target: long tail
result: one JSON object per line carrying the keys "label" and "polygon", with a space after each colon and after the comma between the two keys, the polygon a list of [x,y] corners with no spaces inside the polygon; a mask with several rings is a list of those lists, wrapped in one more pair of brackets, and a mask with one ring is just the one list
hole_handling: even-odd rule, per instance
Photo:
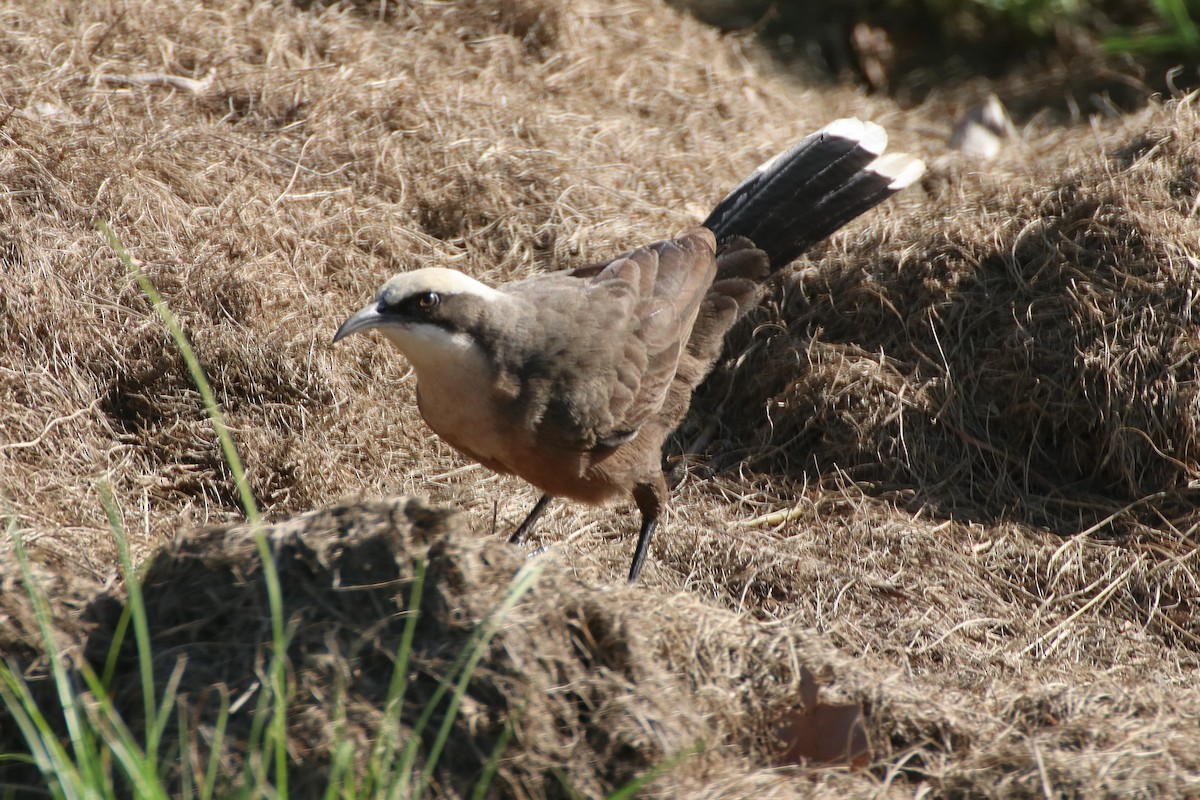
{"label": "long tail", "polygon": [[918,179],[925,170],[924,161],[903,153],[884,154],[888,136],[881,126],[854,118],[838,119],[761,165],[721,201],[703,224],[722,242],[736,236],[744,236],[769,255],[772,270],[788,264],[813,245]]}

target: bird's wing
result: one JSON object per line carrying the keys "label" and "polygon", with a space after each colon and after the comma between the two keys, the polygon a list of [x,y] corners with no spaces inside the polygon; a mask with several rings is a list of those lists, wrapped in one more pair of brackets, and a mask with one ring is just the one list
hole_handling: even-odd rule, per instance
{"label": "bird's wing", "polygon": [[661,409],[701,304],[716,272],[715,243],[709,231],[699,228],[675,239],[642,247],[606,263],[527,282],[522,292],[532,303],[541,302],[536,314],[545,321],[538,347],[551,358],[522,360],[538,367],[520,375],[523,395],[520,399],[526,423],[543,445],[583,450],[612,448],[634,437],[642,425]]}
{"label": "bird's wing", "polygon": [[616,430],[633,432],[661,409],[669,387],[675,376],[681,354],[686,347],[701,304],[716,274],[715,241],[707,229],[697,229],[676,239],[655,243],[611,263],[593,279],[593,284],[601,284],[607,280],[625,280],[635,287],[639,301],[634,309],[641,327],[635,345],[641,352],[636,354],[638,362],[644,363],[635,391],[612,398],[611,406]]}

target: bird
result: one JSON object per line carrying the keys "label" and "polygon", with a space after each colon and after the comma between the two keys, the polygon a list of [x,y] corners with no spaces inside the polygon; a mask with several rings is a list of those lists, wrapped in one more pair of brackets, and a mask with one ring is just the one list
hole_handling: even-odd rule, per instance
{"label": "bird", "polygon": [[768,278],[818,242],[918,179],[925,169],[923,160],[903,153],[885,153],[888,135],[878,124],[847,118],[833,121],[762,164],[726,195],[700,226],[597,263],[490,286],[462,272],[435,266],[399,273],[383,283],[372,302],[345,320],[332,338],[335,343],[353,334],[376,330],[407,359],[415,372],[418,409],[429,427],[456,450],[494,472],[519,476],[543,493],[509,540],[521,545],[554,497],[596,505],[631,496],[642,517],[628,581],[637,582],[669,495],[662,462],[665,441],[685,417],[693,392],[720,357],[726,332],[761,299]]}

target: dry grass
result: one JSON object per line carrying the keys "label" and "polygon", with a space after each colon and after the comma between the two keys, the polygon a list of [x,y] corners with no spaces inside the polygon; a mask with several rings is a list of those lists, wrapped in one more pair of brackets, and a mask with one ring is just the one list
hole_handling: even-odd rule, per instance
{"label": "dry grass", "polygon": [[[1189,98],[1069,130],[1037,127],[988,168],[958,161],[923,131],[950,124],[843,88],[800,88],[749,58],[746,47],[656,3],[508,1],[381,4],[21,0],[0,9],[0,486],[58,599],[62,638],[82,652],[105,641],[104,617],[80,612],[117,572],[97,482],[110,481],[143,559],[182,529],[239,519],[236,495],[210,424],[162,324],[92,226],[109,219],[183,321],[213,381],[264,509],[276,519],[348,498],[420,494],[464,511],[476,534],[445,530],[446,557],[473,580],[436,582],[450,621],[431,623],[425,647],[445,646],[486,609],[517,561],[489,532],[496,502],[501,529],[522,517],[535,493],[464,462],[422,428],[405,364],[367,338],[331,347],[331,332],[392,272],[436,262],[496,281],[595,259],[687,227],[760,158],[837,115],[870,116],[934,165],[924,183],[811,255],[730,339],[732,359],[703,390],[675,450],[697,449],[639,587],[620,586],[634,522],[630,509],[555,508],[539,531],[555,562],[488,664],[463,730],[493,737],[498,711],[569,682],[585,699],[529,713],[497,791],[506,796],[557,796],[562,786],[536,779],[548,764],[563,764],[580,790],[595,794],[701,737],[709,748],[655,785],[663,796],[1160,796],[1200,794],[1198,494],[1200,463],[1200,310],[1194,278],[1200,265],[1200,116]],[[775,769],[771,739],[777,721],[799,705],[805,669],[864,708],[874,754],[868,769]],[[306,643],[332,631],[346,664],[367,633],[320,574],[289,598],[309,615]],[[331,710],[320,703],[338,666],[312,647],[297,675],[311,702],[296,723],[297,746],[318,753]],[[11,567],[3,569],[0,652],[37,671],[37,643]],[[193,688],[239,685],[253,657],[196,667]],[[242,540],[199,533],[174,546],[199,548],[200,564],[228,559]],[[184,572],[161,587],[215,614],[226,594],[196,600]],[[195,92],[155,80],[115,81],[148,73],[210,79]],[[453,764],[480,763],[466,733]],[[229,624],[228,642],[254,642],[251,629]]]}

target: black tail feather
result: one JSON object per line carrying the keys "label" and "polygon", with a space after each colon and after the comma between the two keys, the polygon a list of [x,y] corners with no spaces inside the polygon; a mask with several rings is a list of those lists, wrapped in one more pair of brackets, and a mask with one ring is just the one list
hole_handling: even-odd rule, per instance
{"label": "black tail feather", "polygon": [[704,223],[721,242],[736,236],[746,237],[768,254],[773,270],[791,262],[807,249],[915,180],[923,172],[923,162],[901,154],[882,156],[888,138],[881,127],[854,119],[837,120],[759,167],[718,204]]}

